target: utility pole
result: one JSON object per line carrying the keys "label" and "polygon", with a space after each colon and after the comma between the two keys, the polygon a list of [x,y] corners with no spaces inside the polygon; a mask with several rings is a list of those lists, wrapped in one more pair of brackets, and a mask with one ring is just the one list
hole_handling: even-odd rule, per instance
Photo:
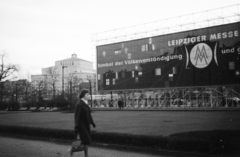
{"label": "utility pole", "polygon": [[1,103],[3,99],[3,89],[4,85],[3,87],[4,83],[5,82],[0,82],[1,88]]}
{"label": "utility pole", "polygon": [[64,99],[64,68],[67,68],[67,66],[62,66],[62,95]]}
{"label": "utility pole", "polygon": [[72,102],[72,79],[70,82],[70,99]]}
{"label": "utility pole", "polygon": [[91,103],[91,108],[92,106],[92,89],[90,76],[88,76],[88,78],[90,90]]}
{"label": "utility pole", "polygon": [[26,98],[26,102],[28,102],[28,85],[26,81],[25,94]]}
{"label": "utility pole", "polygon": [[18,91],[17,87],[18,85],[16,81],[16,103],[18,100],[18,92],[17,89]]}
{"label": "utility pole", "polygon": [[[69,97],[71,101],[72,99],[72,92],[73,84],[72,86],[74,79],[74,74],[75,74],[78,72],[76,71],[74,72],[70,74],[69,73],[70,82],[69,80],[70,86],[70,97]],[[74,86],[74,90],[75,92],[75,88]]]}

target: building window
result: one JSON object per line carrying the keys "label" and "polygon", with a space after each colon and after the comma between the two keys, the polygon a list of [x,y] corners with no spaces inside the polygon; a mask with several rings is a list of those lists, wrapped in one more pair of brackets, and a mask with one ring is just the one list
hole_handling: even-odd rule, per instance
{"label": "building window", "polygon": [[131,59],[131,53],[128,53],[128,59]]}
{"label": "building window", "polygon": [[141,51],[143,52],[148,51],[148,44],[145,44],[141,46]]}
{"label": "building window", "polygon": [[164,53],[164,49],[160,49],[160,55],[163,55]]}
{"label": "building window", "polygon": [[155,46],[156,45],[152,44],[152,50],[155,50]]}
{"label": "building window", "polygon": [[135,79],[135,83],[139,83],[139,78],[137,76]]}
{"label": "building window", "polygon": [[125,55],[126,54],[128,53],[128,48],[124,48]]}
{"label": "building window", "polygon": [[145,45],[142,45],[141,47],[141,51],[144,52],[145,50]]}
{"label": "building window", "polygon": [[154,75],[158,76],[161,75],[161,68],[156,68],[154,72]]}
{"label": "building window", "polygon": [[229,70],[234,70],[235,68],[235,63],[233,62],[229,62]]}
{"label": "building window", "polygon": [[114,51],[115,55],[121,54],[121,50],[116,50]]}
{"label": "building window", "polygon": [[165,81],[165,87],[169,87],[169,81]]}
{"label": "building window", "polygon": [[152,44],[152,38],[149,38],[149,44]]}
{"label": "building window", "polygon": [[171,68],[173,69],[173,74],[177,74],[177,68],[175,67]]}
{"label": "building window", "polygon": [[116,77],[114,78],[118,79],[118,72],[116,72]]}
{"label": "building window", "polygon": [[150,51],[155,50],[155,45],[153,44],[147,44],[146,47],[146,51]]}
{"label": "building window", "polygon": [[123,70],[122,74],[122,78],[125,78],[125,72]]}
{"label": "building window", "polygon": [[135,69],[138,70],[138,66],[136,64]]}
{"label": "building window", "polygon": [[113,79],[113,85],[115,85],[115,79]]}
{"label": "building window", "polygon": [[100,74],[98,74],[98,80],[100,80]]}
{"label": "building window", "polygon": [[173,81],[173,74],[169,74],[169,81]]}
{"label": "building window", "polygon": [[138,73],[138,77],[139,75],[141,77],[143,73],[141,72],[143,71],[139,71]]}
{"label": "building window", "polygon": [[106,85],[110,85],[110,83],[109,79],[106,79]]}
{"label": "building window", "polygon": [[136,72],[132,71],[132,77],[134,77],[134,73]]}
{"label": "building window", "polygon": [[104,57],[106,56],[106,52],[104,50],[102,54],[103,54],[103,58]]}
{"label": "building window", "polygon": [[174,54],[174,49],[172,48],[168,48],[168,54],[170,55]]}
{"label": "building window", "polygon": [[146,51],[148,51],[148,44],[146,44],[145,47]]}

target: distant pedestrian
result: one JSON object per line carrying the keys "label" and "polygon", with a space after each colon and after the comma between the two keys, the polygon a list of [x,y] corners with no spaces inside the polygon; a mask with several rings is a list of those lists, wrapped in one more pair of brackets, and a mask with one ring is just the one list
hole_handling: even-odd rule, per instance
{"label": "distant pedestrian", "polygon": [[77,136],[77,139],[80,139],[84,147],[84,151],[85,157],[88,157],[88,145],[92,144],[91,143],[91,139],[90,132],[91,131],[90,127],[91,123],[95,129],[96,126],[91,115],[91,110],[89,106],[88,105],[89,93],[87,89],[83,89],[81,92],[79,98],[81,99],[77,102],[75,112],[75,132]]}
{"label": "distant pedestrian", "polygon": [[95,99],[93,105],[94,103],[94,107],[97,107],[97,101]]}
{"label": "distant pedestrian", "polygon": [[109,101],[109,107],[113,107],[113,102],[111,101]]}
{"label": "distant pedestrian", "polygon": [[122,99],[119,99],[118,104],[118,106],[121,110],[123,107],[123,103]]}

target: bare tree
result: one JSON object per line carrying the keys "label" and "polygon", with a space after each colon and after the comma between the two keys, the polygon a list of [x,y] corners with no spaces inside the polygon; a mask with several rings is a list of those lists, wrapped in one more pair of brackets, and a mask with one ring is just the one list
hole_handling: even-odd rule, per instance
{"label": "bare tree", "polygon": [[1,61],[0,66],[0,82],[3,81],[7,80],[8,78],[16,72],[17,72],[21,69],[20,68],[18,65],[10,64],[5,64],[4,59],[6,56],[6,54],[4,53],[2,54],[0,54],[0,61],[1,59],[0,63]]}
{"label": "bare tree", "polygon": [[14,96],[15,92],[16,82],[13,82],[8,80],[4,82],[4,87],[5,91],[4,92],[8,98],[7,97],[8,101],[12,100],[10,101],[14,101]]}
{"label": "bare tree", "polygon": [[47,79],[47,83],[51,85],[53,94],[53,98],[55,101],[56,89],[56,82],[58,81],[59,73],[57,72],[57,68],[55,67],[49,67],[47,70],[48,77]]}
{"label": "bare tree", "polygon": [[45,81],[43,80],[41,80],[37,82],[35,87],[34,90],[36,97],[37,95],[38,101],[42,101],[44,96],[45,93],[46,95],[46,89],[47,91],[46,86],[47,86]]}
{"label": "bare tree", "polygon": [[25,96],[25,101],[28,102],[29,98],[29,94],[31,91],[31,86],[30,81],[29,83],[27,79],[26,81],[24,81],[22,85],[23,87],[23,92]]}
{"label": "bare tree", "polygon": [[[2,82],[4,81],[15,78],[14,76],[11,78],[9,77],[12,75],[16,72],[18,72],[20,69],[18,65],[9,64],[5,64],[4,60],[6,56],[6,55],[7,54],[4,53],[0,54],[0,82]],[[1,97],[0,101],[2,101],[3,92],[4,88],[3,90],[4,86],[3,83],[0,84],[1,93],[0,91]]]}
{"label": "bare tree", "polygon": [[72,99],[73,94],[75,97],[77,94],[76,88],[78,87],[79,81],[80,83],[82,79],[78,78],[79,77],[75,74],[77,74],[75,71],[74,73],[70,73],[67,79],[69,84],[68,85],[67,90],[68,90],[67,94],[68,92],[68,96],[71,101]]}

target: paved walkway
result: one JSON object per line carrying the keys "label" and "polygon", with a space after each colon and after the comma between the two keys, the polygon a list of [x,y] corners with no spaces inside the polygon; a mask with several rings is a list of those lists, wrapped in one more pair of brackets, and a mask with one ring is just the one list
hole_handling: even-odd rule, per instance
{"label": "paved walkway", "polygon": [[[41,141],[30,140],[14,138],[4,137],[0,136],[0,157],[68,157],[69,155],[68,151],[67,151],[70,147],[67,145],[53,143],[49,142]],[[134,152],[115,150],[111,149],[94,147],[90,147],[89,150],[89,157],[174,157],[172,156],[168,156],[162,155],[164,156],[150,154]],[[84,153],[82,152],[78,152],[73,155],[73,157],[77,157],[81,156],[84,157]]]}

